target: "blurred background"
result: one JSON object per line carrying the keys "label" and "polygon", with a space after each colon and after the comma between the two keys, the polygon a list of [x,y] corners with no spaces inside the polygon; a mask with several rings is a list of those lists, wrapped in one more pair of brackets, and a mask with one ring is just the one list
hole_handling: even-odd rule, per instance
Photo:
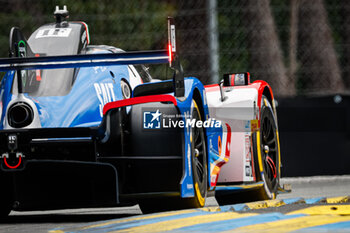
{"label": "blurred background", "polygon": [[350,1],[344,0],[143,0],[76,0],[72,1],[64,0],[51,1],[47,0],[0,0],[0,57],[8,56],[8,35],[12,26],[19,26],[27,38],[40,25],[54,21],[53,12],[56,5],[67,5],[71,20],[85,21],[89,26],[91,44],[107,44],[127,50],[149,50],[166,48],[167,38],[166,16],[174,16],[177,28],[177,45],[186,76],[196,76],[205,84],[218,83],[224,73],[249,71],[253,80],[261,79],[270,83],[277,98],[282,152],[282,161],[285,166],[282,174],[286,176],[331,174],[350,174],[350,157],[349,153],[350,143],[350,99],[347,95],[350,89]]}
{"label": "blurred background", "polygon": [[58,1],[40,0],[0,0],[0,56],[8,56],[8,34],[12,26],[19,26],[27,37],[40,25],[54,21],[53,12],[56,5],[67,5],[70,15],[70,20],[82,20],[88,24],[92,43],[112,45],[127,50],[165,49],[167,34],[166,16],[175,16],[177,27],[178,47],[186,74],[200,78],[205,83],[217,83],[223,73],[249,71],[254,79],[263,79],[271,84],[277,96],[293,96],[303,94],[342,93],[350,90],[350,1],[338,0],[175,0],[150,0],[146,1],[132,0],[77,0],[73,1],[63,0]]}

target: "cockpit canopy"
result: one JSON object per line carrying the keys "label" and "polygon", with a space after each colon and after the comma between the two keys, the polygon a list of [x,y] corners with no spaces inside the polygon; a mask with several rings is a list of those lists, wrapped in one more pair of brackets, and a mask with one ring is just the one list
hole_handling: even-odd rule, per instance
{"label": "cockpit canopy", "polygon": [[[69,22],[63,21],[63,22],[44,25],[38,28],[29,38],[26,44],[27,48],[26,56],[45,56],[72,55],[86,53],[86,48],[89,43],[89,34],[87,25],[83,22]],[[23,92],[33,96],[60,96],[68,94],[71,89],[78,71],[78,69],[71,68],[67,69],[54,69],[22,71]],[[17,89],[16,82],[14,82],[13,91],[15,93]]]}
{"label": "cockpit canopy", "polygon": [[86,24],[82,22],[63,22],[59,24],[49,24],[42,26],[35,31],[29,38],[28,42],[32,50],[36,54],[41,54],[46,56],[63,55],[71,55],[80,54],[89,42],[88,28]]}

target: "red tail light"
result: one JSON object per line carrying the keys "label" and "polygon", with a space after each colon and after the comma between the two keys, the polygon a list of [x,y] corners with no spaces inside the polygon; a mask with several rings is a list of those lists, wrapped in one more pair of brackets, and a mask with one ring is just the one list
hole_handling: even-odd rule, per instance
{"label": "red tail light", "polygon": [[168,47],[168,51],[169,61],[170,65],[171,65],[173,57],[172,54],[172,46],[169,42]]}

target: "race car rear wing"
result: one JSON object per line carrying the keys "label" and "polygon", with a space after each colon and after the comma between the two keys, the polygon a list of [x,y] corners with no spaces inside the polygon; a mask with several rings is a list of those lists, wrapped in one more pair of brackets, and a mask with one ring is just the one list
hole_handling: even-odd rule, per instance
{"label": "race car rear wing", "polygon": [[157,51],[144,51],[130,52],[120,53],[98,54],[69,55],[59,56],[26,57],[6,58],[0,58],[0,71],[19,70],[53,69],[68,68],[99,66],[124,65],[147,64],[156,64],[169,63],[169,58],[167,50],[159,50]]}
{"label": "race car rear wing", "polygon": [[[12,70],[17,71],[19,88],[18,93],[22,93],[21,86],[22,70],[57,69],[64,68],[92,67],[95,66],[130,65],[145,64],[160,64],[169,63],[169,65],[174,71],[173,79],[175,96],[180,97],[184,96],[184,80],[183,71],[176,53],[175,36],[175,27],[172,18],[168,18],[168,28],[169,26],[168,35],[169,37],[168,50],[144,51],[126,52],[120,53],[98,54],[91,54],[71,55],[57,56],[23,57],[0,58],[0,71],[10,71]],[[24,49],[20,40],[16,45],[21,46],[20,50]]]}

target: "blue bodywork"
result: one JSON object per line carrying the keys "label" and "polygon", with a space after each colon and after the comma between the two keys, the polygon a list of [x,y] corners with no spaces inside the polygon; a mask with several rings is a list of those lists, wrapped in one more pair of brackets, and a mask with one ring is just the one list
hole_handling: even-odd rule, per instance
{"label": "blue bodywork", "polygon": [[[123,99],[120,87],[120,82],[122,78],[129,81],[129,72],[126,65],[120,66],[98,67],[90,67],[80,68],[79,72],[73,85],[71,90],[68,95],[60,96],[42,96],[34,97],[26,93],[24,95],[33,101],[38,109],[41,125],[44,128],[69,127],[86,127],[97,126],[101,123],[102,117],[102,112],[100,112],[100,105],[110,102]],[[3,129],[6,110],[8,104],[10,100],[16,97],[11,92],[14,75],[14,71],[8,71],[1,82],[0,96],[3,107],[1,118],[0,129]],[[110,72],[115,73],[113,78]]]}
{"label": "blue bodywork", "polygon": [[[55,66],[56,57],[46,58],[54,63],[48,68],[81,67],[70,91],[67,95],[61,96],[41,96],[35,97],[25,94],[25,96],[34,102],[38,110],[40,119],[41,127],[46,128],[75,127],[91,127],[100,125],[103,118],[102,111],[103,107],[106,103],[123,99],[120,84],[121,78],[130,82],[129,70],[126,64],[118,60],[116,65],[107,64],[107,66],[93,66],[90,64],[76,64],[74,59],[69,63],[63,66],[59,65]],[[210,119],[207,103],[205,91],[203,84],[197,79],[192,77],[184,78],[185,96],[176,99],[179,112],[185,118],[190,118],[193,106],[192,102],[195,92],[199,94],[200,99],[205,120]],[[184,129],[183,160],[183,176],[180,183],[181,187],[181,197],[191,197],[195,196],[192,172],[190,131],[189,127]],[[14,80],[15,71],[9,71],[2,80],[1,91],[1,100],[3,107],[0,126],[3,130],[7,104],[16,96],[12,94],[11,87]],[[218,138],[223,132],[222,128],[206,129],[207,151],[207,155],[208,165],[219,157],[218,148]],[[42,60],[29,58],[37,62],[38,66],[25,67],[25,63],[20,64],[26,69],[42,68],[41,64]],[[208,166],[208,184],[210,184],[210,166]],[[215,187],[209,187],[211,191]],[[141,62],[137,61],[134,63],[138,64]],[[142,56],[142,53],[135,56]],[[169,93],[171,96],[175,93]],[[147,83],[142,85],[148,85]]]}

